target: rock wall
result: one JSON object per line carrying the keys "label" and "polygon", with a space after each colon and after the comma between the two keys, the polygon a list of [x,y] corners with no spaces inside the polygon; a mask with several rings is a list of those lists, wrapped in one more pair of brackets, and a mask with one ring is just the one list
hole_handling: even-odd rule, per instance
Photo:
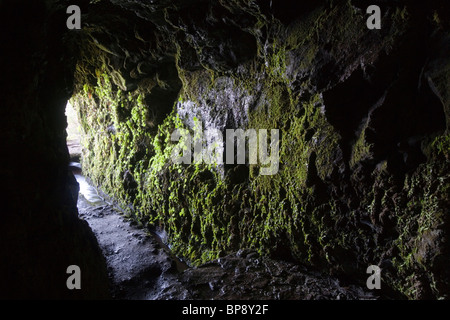
{"label": "rock wall", "polygon": [[[199,264],[242,248],[251,248],[271,257],[295,261],[364,283],[367,265],[377,265],[382,268],[383,288],[397,297],[418,298],[448,298],[449,290],[449,114],[449,40],[448,7],[442,0],[414,6],[406,2],[380,2],[382,13],[382,30],[369,30],[366,26],[366,3],[356,1],[322,1],[307,5],[302,2],[260,1],[174,1],[142,4],[135,1],[112,0],[90,5],[85,12],[82,32],[68,38],[66,46],[75,52],[79,49],[76,65],[73,103],[78,111],[83,131],[83,168],[92,181],[112,196],[132,215],[145,224],[165,229],[171,249],[192,264]],[[170,157],[177,143],[171,141],[171,133],[176,129],[195,130],[195,121],[201,121],[204,129],[279,129],[279,171],[273,175],[262,175],[260,164],[218,165],[204,164],[174,164]]]}
{"label": "rock wall", "polygon": [[[69,156],[65,142],[66,135],[65,130],[66,122],[64,112],[65,105],[73,90],[73,75],[75,63],[64,43],[67,29],[59,27],[65,24],[65,6],[59,6],[49,1],[0,1],[0,9],[2,56],[0,64],[1,88],[0,126],[2,135],[0,144],[1,156],[0,176],[2,181],[1,193],[0,228],[0,299],[100,299],[110,297],[105,263],[95,237],[86,222],[78,219],[76,206],[77,184],[68,167]],[[71,265],[78,265],[81,270],[81,290],[69,290],[65,283],[70,276],[66,269]]]}

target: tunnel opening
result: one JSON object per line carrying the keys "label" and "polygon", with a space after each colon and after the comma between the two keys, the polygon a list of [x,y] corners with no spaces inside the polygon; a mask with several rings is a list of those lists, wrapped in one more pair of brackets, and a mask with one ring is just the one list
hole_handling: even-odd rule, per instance
{"label": "tunnel opening", "polygon": [[66,105],[65,109],[65,113],[67,121],[67,125],[66,132],[67,136],[66,141],[68,149],[71,162],[80,162],[81,156],[81,137],[80,126],[78,116],[76,111],[73,106],[69,100]]}
{"label": "tunnel opening", "polygon": [[[87,223],[95,236],[107,266],[110,292],[114,299],[155,299],[160,293],[160,286],[170,286],[177,274],[188,268],[187,264],[174,255],[160,234],[140,223],[130,212],[125,210],[123,203],[119,204],[114,194],[108,194],[102,189],[102,185],[96,183],[91,179],[87,170],[83,170],[83,156],[82,139],[101,137],[104,132],[93,132],[94,137],[82,129],[80,122],[83,116],[82,112],[94,108],[94,100],[83,101],[83,110],[78,109],[80,105],[76,105],[76,98],[72,98],[67,101],[65,109],[66,123],[66,141],[70,160],[68,168],[76,180],[76,188],[73,188],[75,181],[69,182],[69,186],[75,198],[79,219]],[[102,158],[95,158],[95,165],[100,166],[104,165]],[[104,117],[93,115],[94,121],[104,121]],[[87,153],[94,151],[88,148],[83,151]],[[111,124],[109,128],[109,134],[113,133]],[[163,280],[168,276],[170,280]],[[123,147],[119,143],[117,147]],[[133,204],[129,203],[130,209]],[[118,101],[110,101],[114,103]]]}

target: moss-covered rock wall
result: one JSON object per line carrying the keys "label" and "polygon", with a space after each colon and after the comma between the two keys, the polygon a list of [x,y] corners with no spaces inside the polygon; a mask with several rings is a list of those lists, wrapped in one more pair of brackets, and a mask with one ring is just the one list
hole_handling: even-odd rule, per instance
{"label": "moss-covered rock wall", "polygon": [[[366,267],[373,264],[381,266],[385,288],[408,298],[449,298],[449,113],[449,24],[442,2],[414,6],[401,3],[390,5],[382,3],[382,30],[369,30],[366,26],[366,7],[355,1],[325,1],[310,5],[263,1],[197,1],[138,5],[132,1],[113,1],[91,5],[86,26],[72,45],[80,49],[75,75],[75,93],[71,100],[78,111],[83,131],[83,169],[93,182],[116,199],[129,213],[145,224],[163,228],[168,234],[168,241],[174,252],[192,264],[202,263],[239,249],[250,247],[273,257],[298,261],[316,268],[364,282]],[[204,129],[279,129],[279,169],[275,175],[261,175],[262,164],[173,164],[171,154],[176,145],[170,135],[176,129],[186,129],[193,133],[200,120]]]}

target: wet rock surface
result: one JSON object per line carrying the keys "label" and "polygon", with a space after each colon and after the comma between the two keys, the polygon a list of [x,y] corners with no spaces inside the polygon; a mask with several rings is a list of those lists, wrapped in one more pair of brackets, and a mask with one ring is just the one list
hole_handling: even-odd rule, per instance
{"label": "wet rock surface", "polygon": [[115,299],[145,299],[160,289],[156,282],[163,273],[172,272],[175,263],[170,257],[158,244],[154,238],[150,236],[143,230],[132,225],[113,208],[105,202],[98,201],[94,203],[87,200],[81,193],[78,200],[79,217],[88,222],[96,236],[106,260],[112,295]]}
{"label": "wet rock surface", "polygon": [[344,284],[336,278],[308,270],[300,265],[259,256],[257,252],[247,248],[197,267],[188,267],[174,257],[168,249],[161,246],[160,241],[146,229],[138,226],[134,221],[123,216],[120,211],[99,198],[93,199],[91,191],[88,201],[80,192],[78,200],[79,217],[87,222],[96,236],[106,260],[113,299],[145,299],[149,300],[214,299],[226,300],[230,299],[287,300],[305,300],[328,299],[338,300],[359,299],[379,299],[374,293],[355,285]]}
{"label": "wet rock surface", "polygon": [[280,261],[258,256],[256,252],[249,250],[241,250],[236,253],[213,261],[200,267],[186,270],[180,277],[181,282],[188,290],[192,299],[218,299],[295,300],[300,299],[305,300],[334,299],[378,299],[375,295],[355,285],[345,286],[338,279],[318,273],[312,272],[296,264]]}

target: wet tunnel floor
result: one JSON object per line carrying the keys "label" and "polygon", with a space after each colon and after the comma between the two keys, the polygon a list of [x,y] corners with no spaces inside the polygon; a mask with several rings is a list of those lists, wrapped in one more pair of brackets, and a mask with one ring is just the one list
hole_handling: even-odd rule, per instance
{"label": "wet tunnel floor", "polygon": [[309,271],[299,265],[258,256],[256,252],[249,250],[241,250],[236,253],[216,260],[196,268],[188,268],[179,263],[161,243],[158,238],[122,215],[119,210],[105,201],[82,175],[80,165],[72,162],[71,167],[80,186],[78,202],[79,217],[87,221],[96,236],[106,260],[113,299],[146,299],[150,300],[161,299],[259,299],[378,299],[373,293],[358,286],[341,284],[338,279],[325,275]]}

